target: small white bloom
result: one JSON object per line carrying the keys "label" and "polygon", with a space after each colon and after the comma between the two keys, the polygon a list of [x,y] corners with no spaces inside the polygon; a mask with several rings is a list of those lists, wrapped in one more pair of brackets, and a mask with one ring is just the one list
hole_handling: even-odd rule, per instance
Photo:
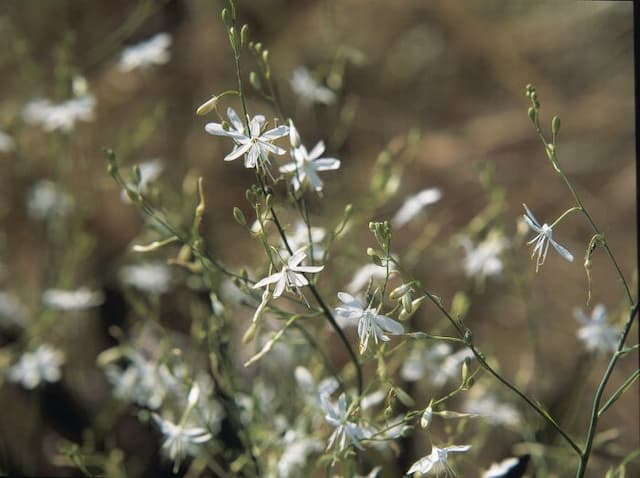
{"label": "small white bloom", "polygon": [[598,304],[594,307],[590,319],[582,309],[578,308],[574,309],[574,316],[582,325],[577,332],[578,338],[584,343],[587,350],[592,351],[606,353],[616,351],[619,337],[619,333],[616,328],[607,322],[606,317],[607,316],[605,305]]}
{"label": "small white bloom", "polygon": [[328,395],[323,394],[321,399],[324,410],[326,414],[325,418],[328,423],[335,428],[328,441],[327,449],[331,448],[334,444],[338,444],[339,450],[344,450],[347,445],[347,441],[359,449],[363,449],[360,441],[371,436],[368,430],[349,420],[346,394],[342,393],[339,397],[337,405],[332,404]]}
{"label": "small white bloom", "polygon": [[228,137],[232,139],[236,145],[231,153],[227,154],[224,159],[226,161],[231,161],[236,159],[241,156],[245,155],[245,168],[255,168],[259,164],[265,168],[269,163],[269,154],[283,155],[287,152],[283,149],[271,143],[275,140],[289,134],[289,127],[284,125],[262,132],[265,121],[265,117],[261,115],[254,116],[249,123],[249,134],[248,136],[242,121],[237,114],[232,108],[228,108],[227,112],[231,125],[230,130],[225,130],[220,123],[209,123],[205,125],[205,129],[209,134]]}
{"label": "small white bloom", "polygon": [[465,273],[469,277],[476,277],[481,280],[489,276],[499,275],[502,271],[503,266],[502,261],[499,256],[509,243],[505,238],[495,234],[489,234],[486,239],[475,247],[468,237],[461,238],[461,245],[464,247],[466,255],[464,262]]}
{"label": "small white bloom", "polygon": [[[384,280],[387,274],[387,265],[379,266],[373,263],[369,263],[356,270],[350,282],[346,287],[346,290],[351,294],[355,294],[362,290],[368,283],[370,279]],[[389,272],[393,271],[397,268],[393,262],[389,262]]]}
{"label": "small white bloom", "polygon": [[532,258],[537,252],[536,271],[537,272],[540,266],[544,264],[550,243],[558,253],[569,262],[573,262],[573,255],[565,248],[553,240],[552,237],[553,232],[552,227],[545,223],[541,226],[533,214],[525,204],[523,204],[526,213],[523,217],[529,227],[533,230],[538,233],[534,238],[530,240],[527,244],[535,243],[532,253]]}
{"label": "small white bloom", "polygon": [[[134,190],[141,194],[147,193],[150,183],[154,182],[160,175],[164,169],[163,163],[158,159],[152,159],[138,164],[140,175],[140,182],[136,185],[132,182],[128,183],[129,188]],[[123,202],[130,203],[131,201],[124,188],[121,192],[121,198]]]}
{"label": "small white bloom", "polygon": [[15,149],[15,142],[12,137],[5,133],[0,130],[0,153],[12,153]]}
{"label": "small white bloom", "polygon": [[291,87],[294,92],[300,99],[302,103],[308,106],[314,103],[318,103],[327,105],[333,103],[336,98],[335,93],[328,88],[319,84],[312,76],[307,68],[303,67],[297,67],[293,73],[290,82]]}
{"label": "small white bloom", "polygon": [[[324,142],[320,141],[316,145],[309,153],[304,145],[296,146],[291,152],[294,162],[286,164],[280,167],[280,173],[292,174],[291,181],[296,192],[307,181],[316,192],[321,192],[323,188],[323,183],[318,174],[321,171],[335,170],[339,169],[341,163],[338,159],[321,157],[325,150]],[[295,130],[295,126],[290,126],[290,133],[292,129]]]}
{"label": "small white bloom", "polygon": [[399,228],[405,225],[418,215],[425,207],[439,201],[442,196],[442,194],[440,190],[436,188],[430,188],[421,191],[418,193],[406,199],[402,206],[393,217],[391,222],[394,227]]}
{"label": "small white bloom", "polygon": [[443,473],[445,477],[454,476],[456,475],[448,463],[448,453],[459,453],[468,451],[471,447],[470,445],[455,446],[457,445],[442,448],[440,448],[433,446],[430,455],[426,456],[415,462],[407,472],[407,474],[419,473],[426,474],[430,472],[434,473],[437,478]]}
{"label": "small white bloom", "polygon": [[166,264],[158,262],[149,262],[125,266],[120,270],[120,279],[125,283],[143,291],[155,294],[163,294],[169,290],[171,283],[171,273],[169,268]]}
{"label": "small white bloom", "polygon": [[335,377],[329,377],[324,379],[317,384],[316,383],[310,371],[306,368],[302,366],[297,366],[294,371],[294,375],[298,385],[302,390],[308,400],[314,405],[318,407],[322,407],[321,397],[325,395],[329,396],[335,392],[338,388],[339,384]]}
{"label": "small white bloom", "polygon": [[116,398],[135,403],[153,410],[161,406],[173,381],[171,373],[166,365],[153,362],[148,360],[137,351],[126,355],[130,362],[123,368],[110,364],[105,367],[105,375],[114,388],[113,393]]}
{"label": "small white bloom", "polygon": [[120,56],[119,67],[121,71],[128,72],[138,68],[144,68],[156,65],[166,64],[170,58],[169,48],[172,41],[171,36],[167,33],[158,33],[150,38],[135,45],[125,48]]}
{"label": "small white bloom", "polygon": [[96,102],[92,94],[79,97],[73,98],[59,104],[55,104],[47,99],[39,99],[31,101],[24,107],[22,115],[25,121],[28,123],[41,126],[44,130],[49,132],[59,130],[66,133],[70,132],[74,128],[76,121],[92,121]]}
{"label": "small white bloom", "polygon": [[321,452],[323,448],[322,442],[316,439],[308,438],[301,434],[293,430],[289,430],[285,433],[284,440],[284,451],[277,464],[278,478],[292,478],[302,476],[304,469],[310,455]]}
{"label": "small white bloom", "polygon": [[513,428],[519,427],[522,422],[522,418],[517,408],[510,404],[499,401],[492,395],[485,392],[478,396],[470,397],[466,400],[465,409],[468,413],[472,413],[482,417],[488,422],[494,425],[500,425]]}
{"label": "small white bloom", "polygon": [[408,358],[403,364],[401,370],[401,375],[404,380],[411,381],[416,381],[426,377],[432,385],[439,387],[443,385],[452,378],[461,377],[460,367],[465,358],[474,358],[473,353],[466,347],[454,353],[450,345],[445,343],[440,342],[426,349],[414,348]]}
{"label": "small white bloom", "polygon": [[324,266],[301,266],[300,264],[306,256],[303,248],[298,250],[287,260],[287,264],[283,266],[280,272],[271,275],[261,280],[254,284],[253,288],[260,288],[276,282],[273,294],[274,298],[280,297],[287,286],[296,290],[309,284],[303,273],[317,273],[323,270]]}
{"label": "small white bloom", "polygon": [[36,220],[65,216],[69,213],[73,205],[73,201],[71,197],[63,191],[53,182],[49,180],[40,180],[31,187],[28,193],[27,200],[27,210],[30,217]]}
{"label": "small white bloom", "polygon": [[163,418],[154,412],[152,416],[165,438],[162,448],[166,454],[174,463],[174,474],[178,471],[181,461],[188,455],[193,455],[197,454],[197,446],[211,440],[212,436],[207,430],[201,427],[187,427],[182,421],[178,424]]}
{"label": "small white bloom", "polygon": [[35,351],[24,353],[16,364],[11,367],[8,372],[8,379],[13,382],[19,383],[27,389],[35,389],[40,383],[47,382],[53,383],[59,381],[62,375],[60,369],[64,362],[64,354],[60,351],[48,345],[45,344],[38,347]]}
{"label": "small white bloom", "polygon": [[358,319],[358,333],[360,340],[360,352],[363,353],[367,350],[369,339],[372,335],[376,344],[380,341],[387,341],[391,339],[384,333],[395,334],[400,334],[404,332],[404,327],[398,322],[388,317],[377,313],[375,308],[368,308],[364,309],[363,303],[349,294],[344,292],[339,292],[338,297],[343,305],[336,308],[336,314],[344,319],[349,320]]}
{"label": "small white bloom", "polygon": [[[529,455],[524,455],[519,457],[513,457],[505,459],[498,463],[493,463],[490,468],[483,473],[481,478],[506,478],[510,476],[517,476],[512,474],[517,471],[524,472],[529,460]],[[520,474],[516,475],[520,477]]]}
{"label": "small white bloom", "polygon": [[[297,250],[309,246],[309,231],[306,224],[302,221],[298,221],[293,228],[292,232],[287,234],[287,240],[292,250]],[[321,227],[312,227],[310,229],[310,239],[313,246],[313,255],[316,260],[320,259],[324,253],[324,249],[322,242],[326,236],[326,230]]]}
{"label": "small white bloom", "polygon": [[68,311],[75,310],[80,310],[98,306],[102,304],[104,300],[104,294],[100,291],[92,291],[85,287],[74,290],[49,289],[44,292],[42,298],[45,305],[55,309]]}
{"label": "small white bloom", "polygon": [[0,291],[0,323],[4,323],[13,324],[22,327],[26,325],[28,310],[14,295],[4,291]]}

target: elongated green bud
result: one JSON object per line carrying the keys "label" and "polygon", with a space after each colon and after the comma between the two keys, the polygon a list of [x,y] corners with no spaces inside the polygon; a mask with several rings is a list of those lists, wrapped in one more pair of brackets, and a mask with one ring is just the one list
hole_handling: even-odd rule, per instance
{"label": "elongated green bud", "polygon": [[561,123],[559,118],[558,116],[554,116],[551,123],[552,133],[555,136],[557,136],[559,132]]}
{"label": "elongated green bud", "polygon": [[242,46],[246,45],[248,40],[249,34],[249,26],[246,24],[244,24],[241,29],[240,36],[241,40],[241,44]]}
{"label": "elongated green bud", "polygon": [[234,207],[233,210],[233,214],[234,218],[238,224],[244,227],[247,225],[245,216],[241,209],[237,208],[239,207]]}
{"label": "elongated green bud", "polygon": [[216,96],[212,96],[211,98],[206,101],[197,108],[196,113],[199,117],[205,115],[213,110],[217,107],[217,105],[219,98]]}

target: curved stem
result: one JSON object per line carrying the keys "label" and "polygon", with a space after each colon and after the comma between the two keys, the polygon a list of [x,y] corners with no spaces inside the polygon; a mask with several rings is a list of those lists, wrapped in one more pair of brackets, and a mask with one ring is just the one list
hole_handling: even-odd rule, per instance
{"label": "curved stem", "polygon": [[631,309],[629,316],[626,322],[619,340],[616,351],[611,358],[601,381],[595,394],[592,408],[590,421],[584,451],[582,452],[578,471],[576,475],[577,478],[582,478],[585,474],[593,443],[596,428],[598,423],[600,403],[606,386],[616,364],[621,355],[620,352],[623,348],[628,335],[638,310],[638,304],[635,304]]}

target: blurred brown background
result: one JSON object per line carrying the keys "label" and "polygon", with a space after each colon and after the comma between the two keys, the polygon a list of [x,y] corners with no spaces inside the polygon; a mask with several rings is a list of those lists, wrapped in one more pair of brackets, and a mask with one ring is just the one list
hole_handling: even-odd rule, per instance
{"label": "blurred brown background", "polygon": [[[249,0],[239,3],[240,21],[250,24],[252,37],[268,46],[286,112],[297,119],[307,145],[326,137],[330,154],[343,160],[343,169],[326,184],[326,211],[338,210],[365,192],[375,156],[395,136],[417,126],[423,133],[417,158],[401,189],[403,196],[427,187],[440,187],[445,195],[431,216],[451,232],[466,224],[487,203],[474,166],[483,161],[495,162],[496,182],[505,188],[510,233],[525,201],[541,221],[550,221],[570,206],[571,197],[550,165],[527,117],[526,83],[535,84],[542,104],[542,120],[547,130],[554,113],[562,118],[558,150],[560,162],[602,230],[629,281],[636,273],[636,222],[633,95],[632,2],[524,2],[520,1],[436,2],[401,0]],[[95,253],[83,263],[82,277],[106,282],[140,226],[138,214],[119,200],[119,190],[107,175],[100,147],[110,146],[120,153],[123,162],[132,164],[149,157],[162,157],[167,167],[160,182],[179,191],[187,171],[204,176],[209,205],[205,231],[212,250],[236,266],[246,263],[250,241],[232,219],[231,206],[245,207],[244,191],[254,178],[238,164],[221,161],[229,144],[204,133],[205,120],[194,115],[195,108],[212,94],[234,87],[231,52],[218,15],[223,2],[192,0],[153,2],[113,0],[102,2],[5,0],[0,6],[1,74],[0,128],[15,135],[19,153],[0,158],[0,217],[7,288],[17,277],[23,300],[36,304],[46,276],[39,272],[47,258],[39,253],[41,238],[25,220],[24,193],[35,177],[22,175],[20,162],[26,158],[41,177],[54,175],[52,159],[39,152],[45,134],[19,126],[19,113],[24,103],[37,96],[69,95],[53,89],[57,61],[68,43],[72,66],[85,77],[98,102],[95,122],[80,125],[63,152],[72,166],[63,181],[86,210],[87,230],[97,236]],[[553,252],[531,284],[527,301],[510,293],[509,284],[500,281],[475,298],[469,321],[480,347],[499,359],[507,376],[513,377],[521,366],[521,350],[528,347],[526,318],[534,317],[540,337],[542,362],[535,364],[537,395],[561,409],[576,376],[587,381],[586,390],[593,390],[604,361],[588,362],[576,341],[572,307],[585,305],[586,278],[581,262],[591,229],[579,216],[570,216],[553,236],[575,254],[577,260],[569,266]],[[345,65],[341,101],[354,108],[355,116],[342,142],[336,129],[337,107],[306,109],[298,106],[287,81],[296,65],[326,65],[340,44],[358,51],[364,62]],[[121,48],[164,30],[173,35],[170,64],[146,72],[125,74],[115,68]],[[639,445],[637,384],[601,423],[601,430],[617,427],[620,446],[628,452]],[[603,254],[595,254],[592,304],[602,302],[615,309],[623,298],[616,276]],[[445,299],[461,287],[460,263],[443,262],[436,268],[425,262],[415,271]],[[0,394],[0,404],[13,412],[1,420],[0,433],[7,442],[33,410],[15,391]],[[83,325],[84,347],[76,352],[89,369],[76,372],[90,383],[98,383],[101,371],[93,369],[96,354],[107,345],[101,331]],[[74,389],[88,410],[97,409],[109,389],[103,382],[92,392],[82,392],[81,378]],[[637,367],[637,356],[624,358],[611,382],[619,383]],[[129,137],[151,117],[158,118],[144,142]],[[575,423],[576,437],[583,437],[588,401],[584,398]],[[268,105],[253,97],[252,110],[271,115]],[[529,248],[520,249],[518,261],[529,267]],[[595,477],[610,457],[595,457]],[[589,374],[578,373],[582,363],[593,368]],[[420,230],[409,228],[401,234],[416,235]],[[380,213],[384,220],[393,213],[391,209]]]}

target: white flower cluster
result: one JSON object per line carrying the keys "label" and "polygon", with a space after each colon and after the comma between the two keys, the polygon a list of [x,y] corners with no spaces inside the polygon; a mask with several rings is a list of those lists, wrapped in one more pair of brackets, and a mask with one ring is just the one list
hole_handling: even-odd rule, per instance
{"label": "white flower cluster", "polygon": [[94,96],[90,95],[84,95],[56,104],[47,99],[39,99],[29,102],[24,108],[22,114],[24,120],[28,123],[40,126],[46,131],[50,132],[59,130],[65,133],[71,132],[79,120],[85,122],[93,120],[96,101]]}
{"label": "white flower cluster", "polygon": [[153,66],[165,64],[170,60],[169,48],[172,41],[171,36],[167,33],[158,33],[152,37],[135,45],[125,48],[120,56],[119,67],[122,72],[129,72],[133,70],[147,68]]}
{"label": "white flower cluster", "polygon": [[64,364],[65,360],[63,352],[54,348],[44,343],[32,352],[27,352],[22,355],[16,364],[11,367],[8,372],[8,379],[13,382],[19,383],[26,389],[34,389],[42,383],[47,382],[51,383],[59,381],[62,375],[60,367]]}

